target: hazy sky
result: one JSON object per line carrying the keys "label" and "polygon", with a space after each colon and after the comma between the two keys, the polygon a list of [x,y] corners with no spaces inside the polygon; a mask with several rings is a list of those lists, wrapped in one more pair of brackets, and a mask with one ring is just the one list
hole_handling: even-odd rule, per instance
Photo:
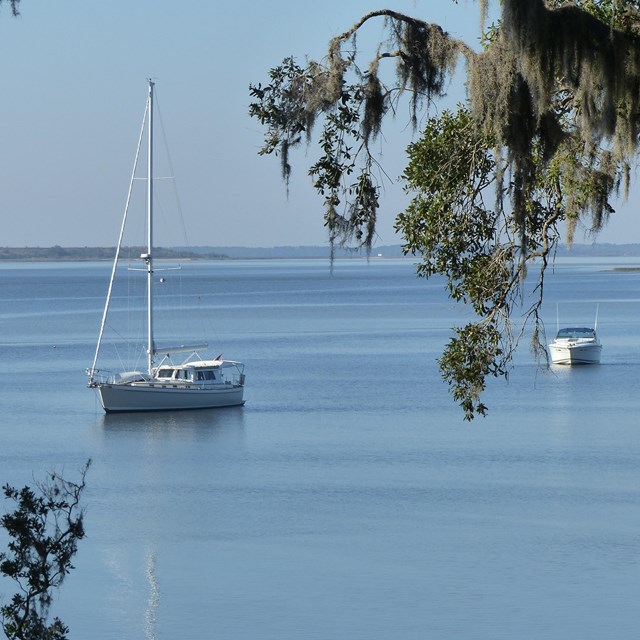
{"label": "hazy sky", "polygon": [[[288,198],[279,174],[278,159],[257,156],[262,139],[259,124],[248,117],[249,83],[266,82],[268,69],[287,56],[323,58],[329,39],[347,28],[363,14],[377,8],[391,8],[440,24],[448,31],[475,46],[479,28],[478,5],[470,0],[398,0],[375,3],[362,0],[324,0],[320,2],[285,0],[219,2],[215,0],[111,0],[21,0],[21,16],[14,20],[6,3],[0,11],[1,100],[0,139],[1,246],[107,246],[115,244],[147,91],[146,78],[154,78],[191,245],[234,246],[318,245],[326,242],[321,198],[315,195],[305,170],[317,153],[314,149],[298,151]],[[621,208],[599,241],[640,242],[640,227],[635,210],[639,199],[635,195]],[[400,184],[387,184],[382,199],[378,245],[401,242],[393,232],[393,220],[406,201]],[[381,160],[393,179],[402,172],[406,142],[402,120],[388,138]],[[381,22],[371,33],[381,34]]]}

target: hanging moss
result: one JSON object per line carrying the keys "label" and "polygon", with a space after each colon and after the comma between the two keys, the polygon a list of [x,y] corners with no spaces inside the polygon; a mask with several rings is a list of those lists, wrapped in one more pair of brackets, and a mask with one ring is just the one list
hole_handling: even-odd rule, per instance
{"label": "hanging moss", "polygon": [[[640,48],[633,33],[620,31],[573,4],[551,8],[542,0],[504,0],[501,27],[485,51],[481,55],[469,57],[469,94],[477,124],[496,138],[499,157],[506,150],[506,161],[512,172],[512,204],[515,216],[519,216],[527,188],[569,138],[573,138],[595,158],[583,171],[594,171],[589,183],[597,183],[596,196],[588,198],[567,194],[568,235],[571,240],[577,216],[582,213],[591,216],[593,230],[599,229],[610,213],[609,197],[616,192],[622,178],[628,190],[629,161],[638,151],[640,104]],[[535,147],[542,150],[542,163],[535,167],[530,166]],[[574,167],[569,165],[564,169],[570,177]]]}
{"label": "hanging moss", "polygon": [[376,137],[380,131],[385,110],[385,103],[383,86],[378,76],[378,60],[376,59],[370,66],[364,87],[365,97],[365,102],[364,113],[362,121],[362,132],[365,142],[368,142],[371,137]]}
{"label": "hanging moss", "polygon": [[636,38],[611,27],[573,4],[553,9],[547,8],[542,0],[505,0],[503,4],[502,33],[506,45],[518,61],[519,69],[530,87],[536,116],[539,117],[550,109],[556,92],[563,89],[570,90],[580,117],[579,124],[584,140],[615,140],[618,160],[637,151],[638,137],[638,101],[640,93],[640,52]]}
{"label": "hanging moss", "polygon": [[[284,177],[290,176],[289,151],[304,138],[308,139],[319,116],[333,114],[339,118],[342,104],[355,98],[359,103],[359,121],[350,128],[351,144],[338,147],[356,155],[363,153],[363,167],[369,162],[368,141],[380,133],[384,120],[401,92],[408,92],[414,127],[424,105],[443,93],[461,55],[467,60],[469,99],[477,126],[496,142],[495,152],[499,177],[510,168],[512,206],[519,217],[527,189],[568,139],[578,139],[584,147],[610,153],[611,160],[597,167],[597,171],[608,176],[601,186],[614,188],[620,176],[629,177],[628,164],[637,151],[640,134],[640,48],[637,37],[640,27],[637,5],[609,0],[590,2],[591,12],[558,0],[503,0],[501,23],[492,30],[485,50],[479,54],[435,25],[391,10],[371,11],[349,29],[331,40],[325,62],[311,62],[306,69],[286,75],[282,83],[272,86],[270,110],[252,105],[253,113],[271,125],[271,141],[264,153],[279,149]],[[383,17],[389,32],[385,50],[378,48],[363,73],[359,71],[356,35],[367,23]],[[396,60],[396,84],[387,87],[381,78],[381,62],[387,58]],[[583,213],[593,214],[595,220],[607,218],[603,198],[598,198]],[[534,147],[542,151],[541,162],[534,166],[530,162]],[[478,0],[484,22],[488,0]],[[498,180],[498,195],[505,194]]]}
{"label": "hanging moss", "polygon": [[442,94],[449,77],[454,72],[458,56],[460,52],[455,42],[437,25],[399,19],[392,19],[392,28],[398,48],[397,71],[401,88],[410,90],[413,123],[417,125],[417,113],[423,101]]}
{"label": "hanging moss", "polygon": [[[10,4],[11,10],[13,16],[16,17],[20,15],[19,10],[19,8],[20,0],[8,0],[8,4]],[[2,0],[0,0],[0,5],[2,5]]]}
{"label": "hanging moss", "polygon": [[480,10],[480,32],[484,31],[487,16],[488,8],[488,0],[479,0]]}
{"label": "hanging moss", "polygon": [[[502,20],[486,28],[479,53],[435,25],[391,10],[371,11],[330,42],[326,58],[300,69],[289,59],[272,72],[270,85],[252,87],[251,113],[268,127],[262,153],[280,153],[284,178],[290,175],[290,149],[311,138],[313,126],[323,126],[317,142],[321,155],[308,171],[325,202],[325,220],[331,245],[351,243],[370,251],[375,235],[382,168],[372,154],[371,141],[381,135],[386,116],[402,113],[396,108],[402,96],[408,97],[410,118],[415,129],[435,100],[443,95],[461,57],[466,63],[469,108],[456,135],[447,136],[443,156],[468,154],[469,129],[491,167],[492,178],[475,184],[461,202],[442,185],[468,185],[470,176],[451,173],[456,162],[437,162],[424,201],[433,202],[437,215],[426,216],[423,207],[413,205],[396,219],[411,250],[424,255],[424,276],[439,272],[448,278],[452,297],[472,304],[481,321],[465,328],[452,343],[447,377],[467,410],[482,412],[477,395],[487,374],[506,375],[511,349],[510,318],[529,262],[535,259],[541,266],[538,284],[539,298],[525,314],[534,318],[534,351],[540,353],[543,330],[540,318],[544,271],[560,238],[557,226],[565,220],[569,244],[579,224],[596,233],[613,213],[610,201],[622,186],[627,193],[631,166],[640,143],[640,2],[636,0],[499,0]],[[356,36],[370,21],[384,19],[388,37],[363,64]],[[476,347],[488,358],[471,379],[465,363],[474,361]],[[496,201],[488,223],[485,188],[495,189]],[[477,0],[484,26],[489,0]],[[483,244],[472,224],[483,222]],[[443,141],[434,126],[423,134]],[[459,277],[460,259],[470,275]],[[442,246],[454,258],[443,260]]]}
{"label": "hanging moss", "polygon": [[[366,77],[365,93],[371,101],[366,112],[365,131],[374,134],[379,131],[389,105],[382,102],[383,88],[378,75],[379,61],[386,58],[395,58],[398,83],[394,91],[409,91],[413,123],[417,125],[417,113],[424,102],[442,94],[449,78],[454,73],[459,55],[472,53],[465,43],[451,37],[438,25],[428,23],[391,10],[378,10],[366,14],[348,30],[333,39],[330,43],[327,59],[331,75],[344,81],[344,73],[355,66],[354,56],[343,57],[342,48],[345,43],[351,43],[355,47],[355,35],[362,26],[374,18],[383,17],[387,23],[389,34],[388,44],[389,50],[382,52],[378,50],[369,65],[369,71]],[[389,91],[384,97],[389,100]]]}

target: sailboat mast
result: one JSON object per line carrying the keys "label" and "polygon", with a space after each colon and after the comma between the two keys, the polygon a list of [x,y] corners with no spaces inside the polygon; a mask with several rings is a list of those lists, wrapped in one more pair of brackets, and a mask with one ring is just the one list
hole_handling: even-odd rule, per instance
{"label": "sailboat mast", "polygon": [[151,375],[153,367],[154,357],[153,316],[153,96],[154,82],[149,78],[148,113],[148,157],[147,180],[147,255],[146,259],[147,271],[147,287],[148,297],[147,306],[148,318],[147,322],[148,326],[148,344],[147,348],[148,358],[148,373]]}

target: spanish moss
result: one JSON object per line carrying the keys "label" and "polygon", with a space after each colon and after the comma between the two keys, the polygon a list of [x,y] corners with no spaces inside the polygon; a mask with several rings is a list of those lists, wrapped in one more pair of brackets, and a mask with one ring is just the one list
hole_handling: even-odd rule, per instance
{"label": "spanish moss", "polygon": [[[319,156],[308,171],[325,204],[325,221],[331,246],[352,244],[369,252],[374,242],[384,170],[373,155],[371,142],[380,138],[380,150],[387,141],[382,135],[386,120],[404,112],[397,108],[403,97],[409,104],[409,121],[416,133],[420,122],[429,123],[421,135],[429,154],[411,145],[412,172],[404,176],[408,191],[415,197],[407,211],[397,215],[397,230],[403,234],[405,252],[422,256],[418,275],[443,274],[452,298],[472,305],[479,321],[458,330],[439,363],[468,419],[487,410],[479,399],[487,375],[507,376],[510,359],[520,334],[511,329],[512,312],[522,301],[522,286],[530,264],[539,264],[538,295],[523,317],[533,323],[534,353],[544,352],[540,314],[545,270],[560,239],[559,225],[564,224],[566,243],[571,244],[579,227],[597,235],[614,211],[610,200],[629,190],[630,169],[640,141],[640,8],[636,0],[500,0],[500,20],[487,26],[489,0],[479,0],[482,50],[477,51],[434,24],[390,10],[371,11],[330,42],[325,59],[300,68],[290,57],[270,73],[270,84],[252,86],[251,114],[267,127],[262,153],[280,153],[284,180],[290,179],[290,153],[304,141],[311,144],[313,127],[323,128],[317,137]],[[467,97],[455,115],[444,113],[432,120],[428,119],[437,100],[444,96],[461,60],[465,62]],[[376,20],[383,20],[387,37],[366,57],[356,36]],[[476,353],[487,360],[474,370]],[[493,190],[493,207],[487,206],[489,189]]]}

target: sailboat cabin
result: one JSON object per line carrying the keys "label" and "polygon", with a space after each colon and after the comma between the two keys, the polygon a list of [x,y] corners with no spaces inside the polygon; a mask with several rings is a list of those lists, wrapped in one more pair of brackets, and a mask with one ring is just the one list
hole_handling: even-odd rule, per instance
{"label": "sailboat cabin", "polygon": [[156,371],[155,377],[158,381],[187,382],[194,384],[224,384],[226,381],[222,369],[223,361],[205,361],[191,362],[180,365],[161,365]]}

